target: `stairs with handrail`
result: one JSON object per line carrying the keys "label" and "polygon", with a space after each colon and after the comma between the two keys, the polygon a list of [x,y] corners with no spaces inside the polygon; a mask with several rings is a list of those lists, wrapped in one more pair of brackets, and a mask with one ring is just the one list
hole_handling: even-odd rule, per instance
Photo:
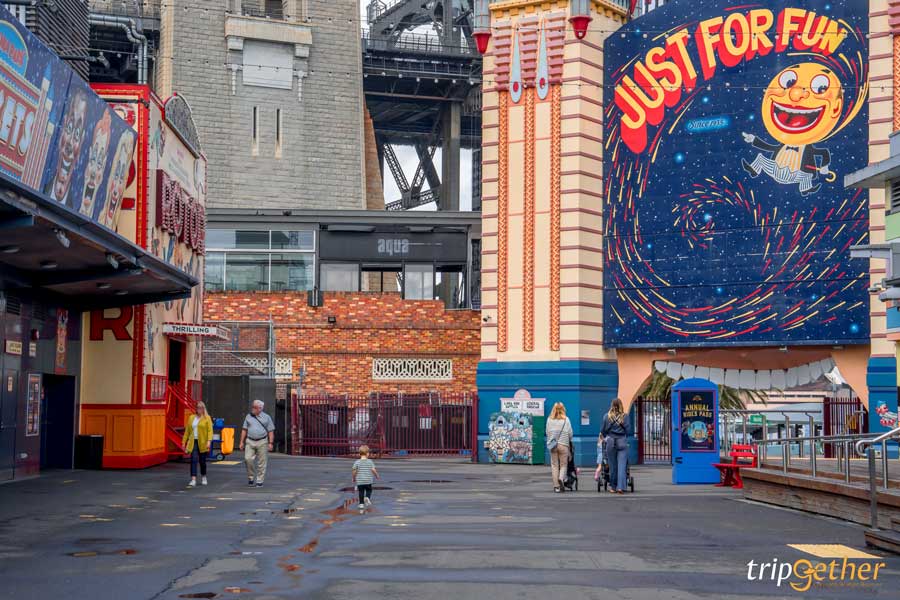
{"label": "stairs with handrail", "polygon": [[167,402],[166,417],[166,429],[167,451],[169,460],[179,459],[183,457],[182,444],[184,429],[184,418],[186,413],[193,413],[196,409],[196,401],[190,397],[184,389],[177,385],[168,384],[166,395]]}

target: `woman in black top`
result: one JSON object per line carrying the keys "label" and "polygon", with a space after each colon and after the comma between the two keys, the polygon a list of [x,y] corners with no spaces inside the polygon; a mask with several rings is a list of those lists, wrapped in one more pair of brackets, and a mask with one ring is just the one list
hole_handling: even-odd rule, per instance
{"label": "woman in black top", "polygon": [[623,494],[626,487],[627,471],[627,437],[632,435],[630,419],[625,411],[621,399],[615,398],[612,402],[601,429],[601,436],[606,439],[606,452],[610,470],[611,492]]}

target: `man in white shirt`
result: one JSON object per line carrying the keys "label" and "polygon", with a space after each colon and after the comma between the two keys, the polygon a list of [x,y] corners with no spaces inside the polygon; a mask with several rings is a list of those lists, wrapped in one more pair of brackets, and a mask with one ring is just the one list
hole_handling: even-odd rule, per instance
{"label": "man in white shirt", "polygon": [[262,487],[266,473],[268,452],[273,450],[274,436],[274,423],[271,417],[263,411],[264,403],[259,400],[254,400],[251,406],[251,411],[245,418],[242,429],[239,447],[245,454],[245,461],[247,468],[249,486]]}

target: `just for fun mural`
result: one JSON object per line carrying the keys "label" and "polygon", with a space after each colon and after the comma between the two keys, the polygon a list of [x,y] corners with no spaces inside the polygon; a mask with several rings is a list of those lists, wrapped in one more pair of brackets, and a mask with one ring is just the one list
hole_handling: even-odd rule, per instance
{"label": "just for fun mural", "polygon": [[868,342],[867,260],[850,259],[849,246],[866,242],[868,234],[867,193],[842,188],[843,176],[867,165],[868,4],[861,0],[817,2],[799,0],[739,3],[723,0],[675,0],[613,33],[605,42],[604,197],[605,242],[604,267],[604,343],[608,346],[864,343]]}

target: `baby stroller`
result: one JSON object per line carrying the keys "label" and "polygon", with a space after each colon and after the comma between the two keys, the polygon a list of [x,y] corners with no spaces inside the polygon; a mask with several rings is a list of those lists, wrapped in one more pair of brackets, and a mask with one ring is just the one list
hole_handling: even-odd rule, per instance
{"label": "baby stroller", "polygon": [[562,483],[567,491],[578,491],[578,470],[575,464],[573,453],[571,452],[568,460],[565,479]]}
{"label": "baby stroller", "polygon": [[[607,458],[606,445],[609,439],[604,437],[601,455],[601,473],[598,480],[597,492],[608,491],[610,483],[610,466]],[[630,492],[634,493],[634,480],[630,472],[630,463],[626,462],[626,482]]]}

